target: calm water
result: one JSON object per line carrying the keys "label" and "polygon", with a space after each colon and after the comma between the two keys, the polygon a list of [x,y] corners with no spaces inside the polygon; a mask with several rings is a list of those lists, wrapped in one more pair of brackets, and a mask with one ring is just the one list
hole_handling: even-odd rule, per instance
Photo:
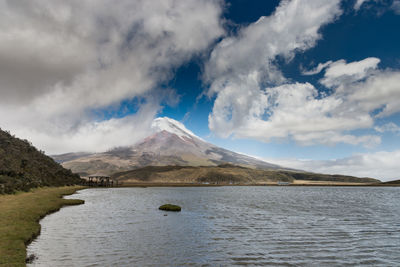
{"label": "calm water", "polygon": [[[41,220],[42,234],[28,247],[28,254],[34,253],[38,258],[31,266],[215,266],[247,265],[320,266],[352,266],[356,265],[387,266],[400,266],[400,188],[342,187],[216,187],[198,188],[124,188],[83,190],[73,196],[87,201],[84,205],[65,208]],[[158,206],[165,203],[174,203],[182,206],[183,211],[179,213],[169,213],[158,210]]]}

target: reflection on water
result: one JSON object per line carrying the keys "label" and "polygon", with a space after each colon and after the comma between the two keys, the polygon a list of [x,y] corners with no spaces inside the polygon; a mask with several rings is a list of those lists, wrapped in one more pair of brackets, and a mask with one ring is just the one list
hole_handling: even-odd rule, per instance
{"label": "reflection on water", "polygon": [[[180,266],[184,265],[225,266],[231,265],[338,266],[368,265],[375,266],[400,266],[400,188],[341,187],[264,187],[143,188],[120,188],[84,190],[69,198],[80,198],[87,202],[83,205],[64,208],[59,212],[46,217],[42,221],[42,234],[28,247],[28,254],[34,253],[38,258],[31,266]],[[159,206],[166,203],[173,203],[182,206],[183,210],[179,213],[169,213],[157,210]]]}

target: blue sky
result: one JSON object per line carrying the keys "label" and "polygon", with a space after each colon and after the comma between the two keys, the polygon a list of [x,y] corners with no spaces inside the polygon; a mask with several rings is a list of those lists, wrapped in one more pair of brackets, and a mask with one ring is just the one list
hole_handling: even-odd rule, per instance
{"label": "blue sky", "polygon": [[198,136],[216,145],[290,167],[320,172],[372,176],[387,180],[398,178],[400,153],[400,0],[293,0],[283,1],[207,0],[121,1],[116,4],[108,0],[78,2],[70,1],[0,1],[0,127],[29,140],[49,154],[77,151],[103,151],[116,146],[131,145],[147,135],[154,118],[166,116],[182,122]]}

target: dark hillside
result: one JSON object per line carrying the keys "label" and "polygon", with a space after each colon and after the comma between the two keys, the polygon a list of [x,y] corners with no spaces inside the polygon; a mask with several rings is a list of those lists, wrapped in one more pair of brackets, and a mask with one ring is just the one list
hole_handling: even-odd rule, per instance
{"label": "dark hillside", "polygon": [[400,185],[400,180],[392,180],[394,181],[389,181],[381,183],[384,185]]}
{"label": "dark hillside", "polygon": [[74,174],[57,163],[51,158],[45,155],[43,151],[38,151],[29,141],[19,139],[0,129],[0,194],[7,193],[11,193],[17,190],[27,191],[31,188],[42,186],[57,186],[77,184],[81,182],[79,175]]}

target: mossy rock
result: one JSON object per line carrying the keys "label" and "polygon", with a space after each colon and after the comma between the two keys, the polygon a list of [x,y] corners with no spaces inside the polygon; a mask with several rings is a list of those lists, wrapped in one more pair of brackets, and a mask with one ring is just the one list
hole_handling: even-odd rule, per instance
{"label": "mossy rock", "polygon": [[170,204],[166,204],[161,206],[160,205],[159,210],[172,211],[179,212],[181,211],[181,207],[176,205]]}

